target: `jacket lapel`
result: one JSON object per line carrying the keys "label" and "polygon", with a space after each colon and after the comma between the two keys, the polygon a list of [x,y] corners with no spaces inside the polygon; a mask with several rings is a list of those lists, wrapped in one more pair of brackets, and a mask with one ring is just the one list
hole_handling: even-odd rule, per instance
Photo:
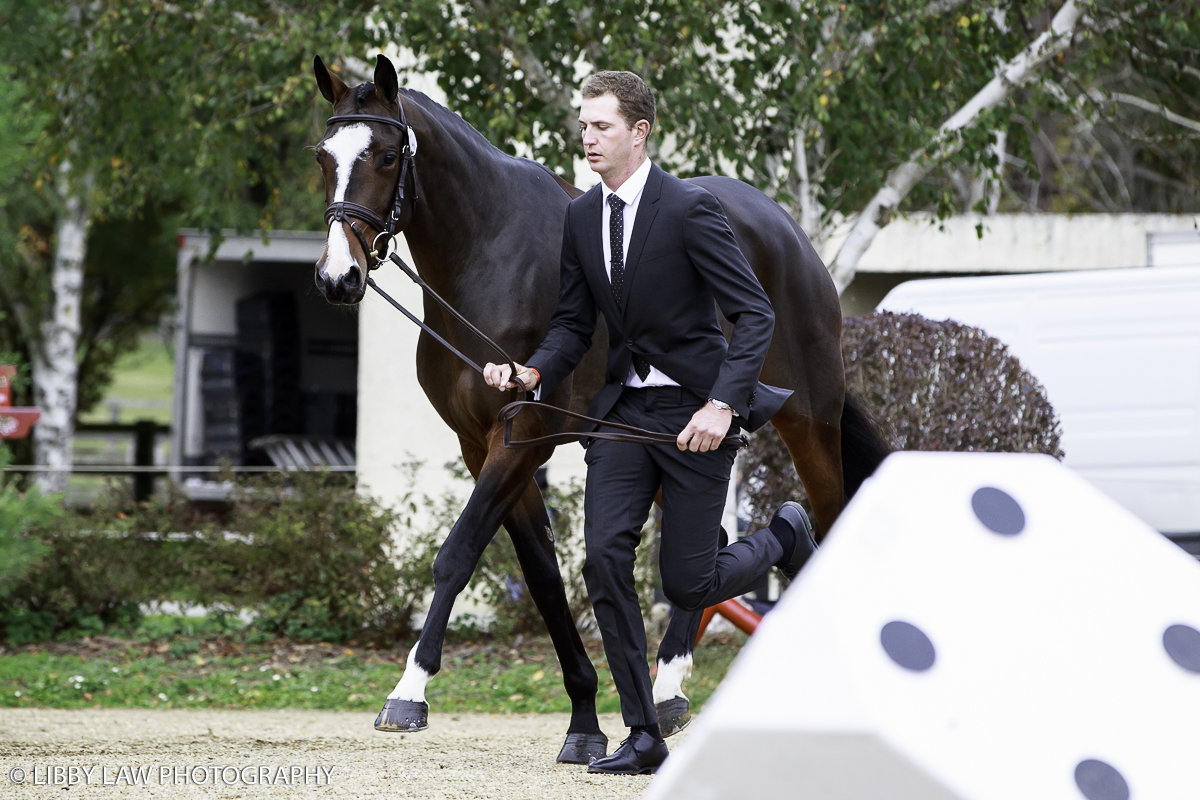
{"label": "jacket lapel", "polygon": [[585,253],[581,255],[581,263],[593,272],[593,286],[600,288],[600,302],[609,311],[612,318],[617,319],[620,315],[611,288],[611,283],[604,263],[602,238],[603,216],[603,192],[599,183],[592,189],[593,195],[588,205],[586,230],[587,238],[585,245]]}
{"label": "jacket lapel", "polygon": [[624,289],[621,300],[621,310],[623,314],[634,286],[634,280],[637,266],[651,227],[658,211],[658,204],[664,172],[656,165],[652,165],[644,188],[635,219],[629,250],[626,259],[624,277]]}

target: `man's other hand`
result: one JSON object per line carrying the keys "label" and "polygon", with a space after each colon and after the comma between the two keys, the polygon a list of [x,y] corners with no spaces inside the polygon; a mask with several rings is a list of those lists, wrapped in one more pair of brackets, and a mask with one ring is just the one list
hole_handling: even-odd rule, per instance
{"label": "man's other hand", "polygon": [[732,409],[723,410],[718,409],[707,401],[704,406],[694,414],[689,423],[677,438],[677,445],[680,451],[705,452],[718,449],[730,427],[733,415]]}
{"label": "man's other hand", "polygon": [[[499,365],[489,362],[484,367],[483,374],[485,381],[488,385],[503,391],[515,390],[522,387],[511,380],[511,370],[508,364]],[[518,363],[516,377],[523,385],[526,391],[533,391],[538,381],[537,372]]]}

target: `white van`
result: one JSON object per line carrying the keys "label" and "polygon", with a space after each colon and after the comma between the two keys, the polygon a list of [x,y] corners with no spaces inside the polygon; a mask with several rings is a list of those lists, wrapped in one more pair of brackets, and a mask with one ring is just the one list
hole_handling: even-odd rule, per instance
{"label": "white van", "polygon": [[1042,382],[1061,421],[1065,463],[1152,526],[1194,551],[1200,543],[1200,266],[1189,266],[910,281],[896,287],[878,304],[879,311],[914,312],[933,320],[952,319],[981,329],[1005,343],[1026,368]]}

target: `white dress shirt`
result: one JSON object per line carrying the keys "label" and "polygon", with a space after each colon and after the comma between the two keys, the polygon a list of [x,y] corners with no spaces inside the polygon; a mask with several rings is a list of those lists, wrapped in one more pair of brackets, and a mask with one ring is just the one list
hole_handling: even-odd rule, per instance
{"label": "white dress shirt", "polygon": [[[611,254],[610,231],[611,208],[609,204],[609,197],[615,193],[625,204],[623,215],[623,262],[627,267],[629,249],[636,215],[644,189],[652,164],[647,158],[639,167],[615,192],[602,182],[602,218],[601,222],[603,259],[606,271],[611,282]],[[679,386],[680,384],[653,366],[644,381],[639,377],[631,362],[625,384],[630,387],[637,388],[656,386]]]}

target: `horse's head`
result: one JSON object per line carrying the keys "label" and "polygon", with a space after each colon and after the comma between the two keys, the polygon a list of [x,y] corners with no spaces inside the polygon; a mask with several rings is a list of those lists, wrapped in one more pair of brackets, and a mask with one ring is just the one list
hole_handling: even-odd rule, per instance
{"label": "horse's head", "polygon": [[364,295],[371,248],[386,251],[390,232],[398,234],[413,211],[415,180],[412,173],[412,134],[404,120],[395,68],[385,56],[378,55],[373,82],[365,82],[352,89],[326,68],[319,56],[314,59],[315,78],[322,94],[333,105],[334,115],[315,153],[325,179],[328,233],[326,246],[316,264],[315,284],[329,302],[339,304],[357,304]]}

